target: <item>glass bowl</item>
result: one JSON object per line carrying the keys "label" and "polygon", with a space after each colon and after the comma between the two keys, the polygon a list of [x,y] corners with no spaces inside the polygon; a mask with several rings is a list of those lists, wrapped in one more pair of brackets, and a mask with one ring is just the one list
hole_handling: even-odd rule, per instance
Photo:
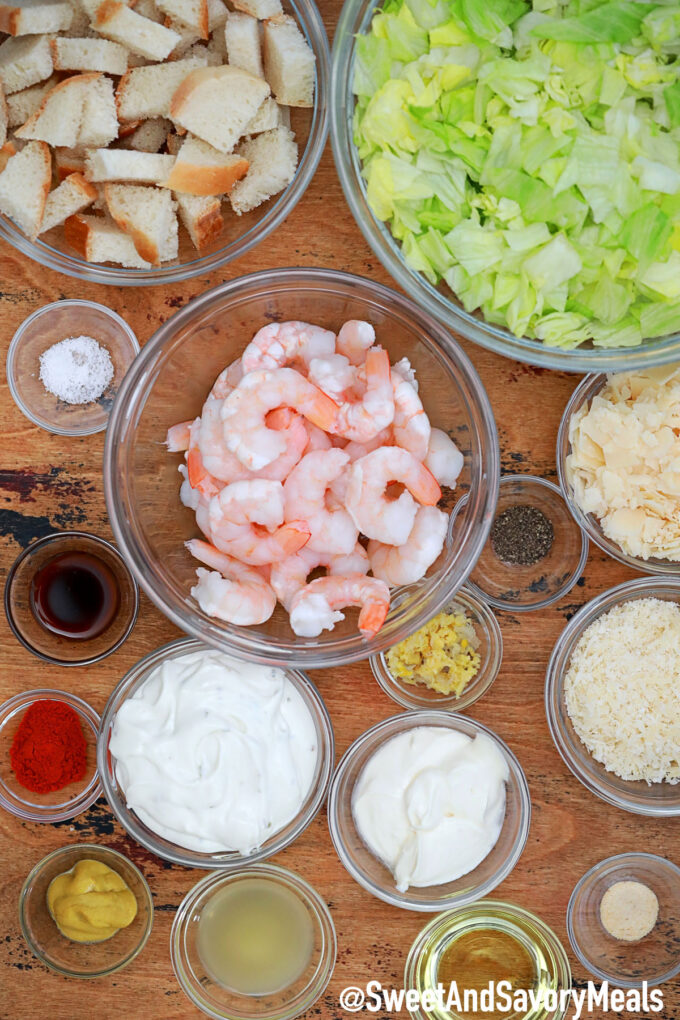
{"label": "glass bowl", "polygon": [[[135,334],[121,317],[106,307],[86,300],[62,300],[39,308],[23,322],[14,335],[8,350],[6,370],[11,394],[22,413],[36,425],[54,434],[72,436],[83,436],[103,431],[106,427],[112,404],[124,376],[140,348]],[[68,337],[90,336],[108,350],[114,369],[112,381],[100,398],[85,404],[67,404],[46,390],[40,379],[40,356],[54,344]]]}
{"label": "glass bowl", "polygon": [[507,565],[496,555],[490,537],[487,541],[468,581],[468,587],[497,609],[519,612],[542,609],[557,601],[570,591],[585,569],[589,549],[587,537],[571,516],[559,489],[552,483],[538,476],[514,474],[501,476],[496,516],[512,505],[520,504],[534,507],[542,511],[553,523],[554,539],[549,554],[532,566]]}
{"label": "glass bowl", "polygon": [[650,785],[643,781],[627,781],[610,772],[591,755],[576,733],[566,708],[564,688],[564,679],[574,650],[583,633],[601,615],[621,603],[643,598],[654,598],[680,602],[680,579],[640,578],[617,586],[591,600],[572,617],[555,644],[547,670],[545,690],[545,704],[548,723],[555,746],[569,769],[591,792],[606,802],[629,812],[647,816],[668,817],[680,815],[680,784],[658,783]]}
{"label": "glass bowl", "polygon": [[[76,978],[95,978],[108,976],[125,967],[137,957],[147,942],[153,923],[153,900],[145,878],[135,865],[120,853],[106,846],[94,844],[76,844],[59,848],[46,856],[32,869],[23,886],[19,902],[19,915],[23,935],[32,953],[43,963],[62,976]],[[120,875],[135,895],[138,909],[136,917],[128,927],[121,929],[111,938],[101,942],[84,944],[72,941],[61,934],[48,909],[46,899],[47,890],[52,879],[68,871],[82,859],[93,859],[105,864]]]}
{"label": "glass bowl", "polygon": [[[584,875],[573,890],[567,909],[567,930],[572,949],[585,968],[601,980],[623,988],[641,987],[645,983],[653,987],[671,979],[680,973],[680,957],[676,949],[680,936],[680,868],[664,858],[652,854],[635,852],[614,856],[597,864]],[[600,906],[603,896],[612,885],[624,881],[634,881],[644,884],[655,893],[659,902],[659,916],[655,927],[646,937],[632,942],[616,939],[607,932],[600,918]]]}
{"label": "glass bowl", "polygon": [[481,661],[479,671],[468,683],[459,696],[441,694],[421,684],[410,684],[392,674],[386,660],[386,652],[371,656],[369,661],[375,678],[384,691],[397,703],[408,709],[445,709],[456,712],[468,708],[486,693],[496,678],[501,665],[503,648],[501,628],[493,612],[486,603],[464,586],[442,611],[448,612],[462,607],[473,626],[480,643],[478,650]]}
{"label": "glass bowl", "polygon": [[[412,945],[405,965],[404,988],[421,992],[436,987],[441,982],[448,993],[448,985],[439,978],[439,968],[447,951],[457,939],[474,932],[493,929],[513,938],[528,954],[534,964],[536,989],[553,990],[559,1002],[561,993],[570,991],[572,983],[569,960],[562,944],[555,934],[541,918],[513,903],[490,899],[484,900],[444,913],[430,921],[421,931]],[[422,1001],[418,1007],[409,1011],[413,1020],[462,1020],[481,1014],[466,1012],[462,1015],[453,1010],[444,1013],[435,1007],[430,1010]],[[542,1020],[563,1020],[569,1010],[568,1006],[559,1006],[554,1012],[530,1011],[527,1015]],[[494,1011],[493,1016],[506,1015],[509,1020],[523,1020],[523,1014],[516,1012],[501,1014]],[[466,986],[458,981],[459,993],[462,998]]]}
{"label": "glass bowl", "polygon": [[[44,688],[24,692],[11,698],[0,707],[0,806],[24,821],[53,823],[66,821],[87,810],[101,794],[101,785],[97,769],[97,738],[100,720],[98,715],[91,706],[78,697],[65,691]],[[68,705],[78,715],[87,747],[87,760],[85,777],[59,790],[43,794],[29,791],[17,781],[10,762],[10,749],[15,735],[28,708],[37,702],[46,700],[55,701]]]}
{"label": "glass bowl", "polygon": [[316,688],[305,674],[288,668],[285,673],[304,701],[315,725],[319,752],[317,765],[311,788],[297,816],[285,827],[266,840],[258,850],[247,856],[234,851],[207,853],[182,847],[166,839],[147,826],[127,805],[124,792],[117,780],[113,757],[108,748],[116,715],[121,705],[139,689],[156,667],[168,660],[206,648],[202,642],[186,638],[168,643],[145,656],[124,676],[111,695],[102,715],[97,751],[98,766],[105,796],[113,813],[129,835],[149,851],[173,863],[191,867],[229,871],[264,860],[295,841],[313,820],[325,799],[334,764],[334,739],[331,721],[325,705]]}
{"label": "glass bowl", "polygon": [[[490,403],[471,361],[435,321],[402,295],[369,280],[329,270],[299,268],[266,271],[223,284],[207,292],[170,318],[146,345],[125,380],[112,412],[105,449],[104,476],[107,507],[116,539],[140,585],[160,609],[181,629],[238,657],[285,666],[324,668],[355,661],[393,645],[431,618],[463,584],[483,546],[494,511],[499,473],[498,441]],[[345,621],[316,639],[294,636],[286,614],[280,607],[262,627],[238,627],[206,616],[189,595],[197,567],[183,544],[197,533],[194,514],[179,502],[179,455],[168,455],[164,442],[167,428],[175,422],[194,418],[219,371],[239,354],[258,328],[271,320],[306,320],[337,330],[345,320],[354,318],[371,320],[385,340],[392,362],[407,355],[416,369],[433,424],[447,428],[464,454],[464,464],[456,491],[445,490],[444,508],[450,510],[462,491],[471,493],[464,511],[458,514],[448,546],[407,600],[392,609],[376,638],[367,642],[356,629],[356,611],[349,611]]]}
{"label": "glass bowl", "polygon": [[[175,974],[183,990],[195,1006],[207,1015],[218,1020],[289,1020],[311,1008],[327,987],[335,965],[337,946],[333,920],[326,904],[314,888],[291,871],[271,864],[256,864],[229,874],[211,874],[199,881],[182,901],[174,919],[171,936],[171,956]],[[197,935],[202,913],[215,894],[227,886],[255,878],[265,880],[296,895],[306,908],[313,924],[314,940],[310,960],[305,970],[293,985],[272,994],[260,996],[240,993],[218,984],[205,969],[198,950]]]}
{"label": "glass bowl", "polygon": [[[396,715],[382,721],[365,732],[345,752],[333,776],[328,799],[328,821],[331,838],[341,862],[355,881],[376,897],[394,906],[421,912],[436,912],[466,905],[488,894],[510,874],[521,856],[529,833],[531,813],[531,802],[526,778],[518,759],[499,737],[482,724],[468,717],[444,711],[421,710]],[[506,813],[499,839],[487,857],[471,872],[450,883],[426,887],[411,887],[405,892],[397,891],[392,873],[366,847],[354,823],[352,804],[354,787],[369,759],[390,739],[400,734],[422,726],[441,727],[473,737],[482,732],[493,740],[508,764],[510,776],[506,788]]]}
{"label": "glass bowl", "polygon": [[331,142],[336,166],[345,197],[358,226],[376,256],[397,283],[427,313],[438,319],[450,329],[474,343],[500,354],[527,363],[571,372],[618,371],[668,363],[680,359],[680,333],[645,342],[641,346],[600,349],[584,347],[568,350],[547,346],[537,340],[514,336],[509,330],[486,322],[479,315],[467,313],[447,287],[436,288],[425,277],[407,264],[398,241],[394,238],[387,224],[378,220],[368,203],[365,183],[361,175],[361,165],[353,139],[353,127],[355,100],[352,87],[354,76],[356,38],[369,30],[373,15],[382,4],[380,0],[346,0],[340,15],[333,43],[330,94],[331,116]]}
{"label": "glass bowl", "polygon": [[226,265],[252,249],[282,224],[303,196],[314,175],[325,145],[328,129],[328,90],[330,58],[327,37],[321,16],[313,0],[285,0],[284,9],[295,18],[316,58],[314,107],[291,109],[291,124],[299,146],[299,163],[294,179],[284,191],[248,214],[237,216],[225,208],[223,233],[209,246],[198,253],[183,227],[180,228],[179,258],[173,262],[147,269],[136,269],[89,263],[77,255],[64,239],[62,227],[56,227],[32,243],[6,216],[0,216],[0,238],[12,244],[18,251],[45,266],[84,281],[121,286],[143,286],[184,281]]}
{"label": "glass bowl", "polygon": [[[90,665],[108,656],[122,645],[129,635],[136,621],[139,607],[139,594],[137,586],[121,555],[114,546],[97,536],[85,532],[67,531],[53,533],[38,540],[23,550],[10,569],[5,583],[4,598],[5,610],[10,627],[17,638],[28,650],[42,660],[64,666],[77,666]],[[103,632],[90,638],[70,638],[52,632],[38,622],[31,608],[31,585],[36,573],[58,555],[75,552],[90,554],[103,562],[115,579],[119,593],[119,605],[115,617]]]}
{"label": "glass bowl", "polygon": [[619,562],[640,572],[661,575],[680,575],[680,562],[651,558],[646,560],[626,554],[618,544],[606,536],[596,516],[582,511],[575,499],[573,489],[567,477],[566,461],[571,451],[569,439],[569,424],[572,416],[593,399],[605,386],[607,379],[605,374],[587,375],[575,389],[564,411],[559,428],[557,442],[556,463],[561,491],[572,515],[582,529],[601,550]]}

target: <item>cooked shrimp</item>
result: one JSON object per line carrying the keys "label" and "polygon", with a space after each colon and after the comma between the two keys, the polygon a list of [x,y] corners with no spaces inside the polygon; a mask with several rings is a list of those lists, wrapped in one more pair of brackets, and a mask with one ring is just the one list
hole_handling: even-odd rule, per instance
{"label": "cooked shrimp", "polygon": [[281,368],[274,371],[253,371],[246,374],[239,385],[223,402],[221,412],[227,446],[248,469],[256,471],[271,463],[285,451],[286,445],[285,435],[266,426],[266,416],[269,411],[282,407],[291,407],[320,428],[328,431],[335,422],[338,409],[336,403],[294,369]]}
{"label": "cooked shrimp", "polygon": [[406,542],[401,546],[387,545],[373,540],[368,543],[368,554],[373,574],[391,586],[412,584],[421,579],[440,554],[443,547],[448,527],[449,518],[447,514],[433,506],[424,506],[419,508],[416,514],[414,524]]}
{"label": "cooked shrimp", "polygon": [[172,426],[167,431],[165,442],[169,452],[184,452],[189,449],[192,421],[185,421]]}
{"label": "cooked shrimp", "polygon": [[221,551],[248,564],[257,565],[272,563],[286,558],[305,545],[311,533],[304,521],[294,520],[284,523],[284,503],[283,488],[280,482],[259,479],[234,482],[222,489],[210,502],[208,510],[209,529],[215,546]]}
{"label": "cooked shrimp", "polygon": [[332,448],[333,444],[331,438],[326,432],[314,425],[309,421],[305,421],[305,426],[308,436],[308,443],[304,453],[320,450],[327,450]]}
{"label": "cooked shrimp", "polygon": [[362,443],[351,441],[346,444],[343,448],[350,458],[351,463],[352,462],[383,446],[394,445],[394,439],[391,427],[382,430],[372,439]]}
{"label": "cooked shrimp", "polygon": [[356,370],[345,356],[338,354],[333,354],[325,358],[315,358],[310,361],[307,378],[338,403],[343,401],[356,383]]}
{"label": "cooked shrimp", "polygon": [[262,624],[270,618],[276,606],[276,594],[258,570],[222,553],[210,544],[194,538],[184,544],[195,558],[209,566],[211,570],[197,569],[198,582],[191,590],[191,594],[197,601],[201,609],[208,615],[241,626]]}
{"label": "cooked shrimp", "polygon": [[392,370],[398,372],[400,376],[408,381],[417,393],[419,390],[419,386],[415,371],[407,357],[403,357],[392,366]]}
{"label": "cooked shrimp", "polygon": [[305,586],[309,574],[318,567],[326,567],[329,575],[367,574],[370,567],[368,556],[364,547],[357,543],[353,551],[347,555],[334,556],[323,552],[315,552],[306,547],[279,563],[272,564],[270,582],[278,598],[287,610],[289,609],[293,596]]}
{"label": "cooked shrimp", "polygon": [[287,409],[280,409],[267,415],[266,426],[285,436],[285,447],[282,453],[269,464],[257,471],[250,471],[227,446],[221,414],[222,401],[210,398],[204,406],[197,432],[197,443],[203,464],[213,477],[227,483],[255,478],[280,481],[286,478],[292,468],[299,462],[308,443],[308,435],[303,417]]}
{"label": "cooked shrimp", "polygon": [[366,357],[366,388],[360,399],[344,401],[339,407],[336,418],[331,430],[349,440],[363,442],[373,439],[379,432],[391,425],[394,417],[394,400],[388,353],[381,348],[371,348]]}
{"label": "cooked shrimp", "polygon": [[290,473],[283,486],[285,520],[305,520],[310,530],[308,546],[310,550],[335,554],[348,554],[354,549],[358,536],[357,529],[349,513],[343,508],[329,509],[326,504],[326,493],[330,486],[344,471],[350,460],[344,450],[332,449],[325,451],[314,451],[305,455],[297,466]]}
{"label": "cooked shrimp", "polygon": [[209,398],[224,399],[232,390],[237,387],[243,376],[243,369],[240,357],[223,369],[216,379],[209,393]]}
{"label": "cooked shrimp", "polygon": [[389,609],[389,587],[381,580],[360,574],[351,574],[343,576],[329,576],[316,579],[309,583],[293,597],[290,607],[290,624],[295,634],[305,637],[316,637],[325,629],[333,629],[335,623],[344,619],[344,614],[338,610],[350,606],[361,606],[358,627],[365,639],[373,637],[381,627]]}
{"label": "cooked shrimp", "polygon": [[307,367],[313,358],[324,358],[335,353],[335,334],[318,326],[300,321],[289,321],[281,323],[271,323],[261,328],[247,346],[241,358],[243,369],[246,373],[257,370],[273,370],[297,362]]}
{"label": "cooked shrimp", "polygon": [[[418,504],[435,505],[442,494],[436,481],[427,468],[409,452],[398,447],[383,447],[368,454],[348,467],[345,504],[357,527],[366,537],[391,545],[402,545],[407,541],[414,523]],[[391,482],[401,483],[407,491],[402,492],[396,499],[389,499],[385,491]]]}
{"label": "cooked shrimp", "polygon": [[420,460],[424,460],[427,454],[431,431],[430,423],[416,389],[405,374],[396,365],[391,371],[394,395],[394,419],[392,428],[395,442],[398,446],[410,451]]}
{"label": "cooked shrimp", "polygon": [[341,327],[336,340],[336,348],[338,352],[348,358],[351,364],[356,366],[362,364],[366,358],[366,352],[371,348],[375,341],[375,330],[370,323],[360,320],[349,320]]}
{"label": "cooked shrimp", "polygon": [[450,488],[454,488],[464,463],[463,455],[448,434],[438,428],[432,428],[427,454],[424,462],[439,484]]}

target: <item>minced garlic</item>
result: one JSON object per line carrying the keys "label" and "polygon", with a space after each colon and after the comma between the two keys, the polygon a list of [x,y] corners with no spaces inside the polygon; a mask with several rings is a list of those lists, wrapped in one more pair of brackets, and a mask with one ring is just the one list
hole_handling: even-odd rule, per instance
{"label": "minced garlic", "polygon": [[680,561],[680,366],[672,365],[636,372],[611,375],[601,392],[572,416],[569,425],[571,452],[566,461],[566,471],[576,502],[584,513],[593,513],[599,520],[604,533],[629,555],[643,559],[658,558]]}
{"label": "minced garlic", "polygon": [[413,685],[420,684],[442,694],[460,696],[467,685],[479,671],[481,660],[478,650],[480,643],[472,623],[462,607],[456,606],[452,611],[440,613],[414,634],[389,650],[385,656],[388,667],[394,678]]}

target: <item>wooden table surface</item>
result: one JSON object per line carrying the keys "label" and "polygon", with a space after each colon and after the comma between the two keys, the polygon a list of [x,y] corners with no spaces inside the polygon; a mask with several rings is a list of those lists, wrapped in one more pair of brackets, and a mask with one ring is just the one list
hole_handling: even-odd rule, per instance
{"label": "wooden table surface", "polygon": [[[102,799],[83,815],[59,825],[24,824],[0,810],[0,1017],[4,1020],[51,1018],[187,1020],[201,1015],[184,996],[174,977],[169,956],[170,929],[177,905],[203,873],[167,864],[134,843],[119,827]],[[610,807],[591,795],[568,771],[551,742],[543,707],[544,674],[551,649],[569,617],[591,597],[634,575],[592,547],[585,572],[572,592],[550,609],[517,616],[499,612],[504,641],[503,667],[491,690],[469,713],[494,729],[516,753],[527,775],[534,809],[528,842],[517,868],[494,893],[536,912],[554,929],[568,950],[564,916],[572,888],[586,870],[609,854],[646,849],[680,861],[679,822],[640,818]],[[18,895],[27,873],[46,853],[65,844],[91,840],[112,846],[130,857],[147,876],[156,910],[153,932],[142,955],[126,969],[108,979],[84,982],[58,977],[35,960],[22,939],[17,917]],[[224,279],[277,266],[321,266],[350,271],[389,284],[389,278],[367,246],[346,207],[328,146],[308,193],[276,234],[254,251],[229,266],[184,284],[141,289],[89,286],[45,269],[3,244],[0,248],[1,360],[16,328],[27,315],[49,301],[78,296],[108,304],[127,320],[143,344],[176,309]],[[3,373],[0,394],[0,581],[23,546],[50,530],[77,527],[111,538],[102,489],[103,434],[77,439],[52,436],[32,425],[13,404]],[[371,978],[391,987],[401,988],[406,952],[429,916],[392,908],[375,899],[352,881],[334,855],[323,810],[294,845],[274,858],[312,882],[330,905],[338,935],[338,962],[328,990],[306,1017],[342,1018],[338,995],[346,985],[365,985]],[[578,377],[536,369],[491,354],[461,341],[485,384],[498,424],[503,471],[531,472],[555,481],[555,440],[561,413]],[[114,685],[142,655],[181,634],[143,595],[139,620],[126,645],[96,666],[67,670],[38,661],[14,639],[3,615],[0,625],[0,701],[33,687],[59,687],[77,693],[101,712]],[[313,673],[334,721],[337,758],[365,729],[399,709],[376,685],[366,662],[344,668]],[[677,980],[664,986],[663,1020],[680,1018],[680,991]],[[569,950],[576,986],[589,978]],[[326,3],[330,35],[338,9]]]}

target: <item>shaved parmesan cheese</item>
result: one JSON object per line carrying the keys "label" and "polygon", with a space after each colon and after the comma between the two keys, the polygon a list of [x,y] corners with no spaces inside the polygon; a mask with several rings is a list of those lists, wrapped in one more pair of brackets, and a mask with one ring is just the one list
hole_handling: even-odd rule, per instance
{"label": "shaved parmesan cheese", "polygon": [[603,390],[573,415],[569,424],[571,451],[566,462],[566,472],[576,502],[583,512],[597,516],[605,534],[629,555],[645,560],[652,558],[680,561],[680,367],[676,365],[610,376]]}
{"label": "shaved parmesan cheese", "polygon": [[652,598],[641,598],[622,603],[600,616],[584,631],[571,657],[564,684],[566,708],[578,736],[593,756],[609,771],[628,781],[644,780],[649,784],[665,781],[673,785],[680,781],[680,606],[673,602]]}

